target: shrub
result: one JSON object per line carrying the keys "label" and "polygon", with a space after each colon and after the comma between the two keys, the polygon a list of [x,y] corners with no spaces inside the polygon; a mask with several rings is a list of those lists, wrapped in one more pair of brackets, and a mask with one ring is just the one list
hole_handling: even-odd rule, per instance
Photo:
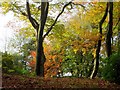
{"label": "shrub", "polygon": [[113,55],[109,58],[104,59],[107,60],[106,63],[106,64],[103,69],[103,73],[102,74],[104,79],[110,81],[110,82],[114,82],[120,84],[120,55],[116,54]]}
{"label": "shrub", "polygon": [[21,68],[15,68],[15,74],[17,74],[24,75],[29,73],[29,71]]}
{"label": "shrub", "polygon": [[[12,55],[7,53],[3,53],[2,56],[2,71],[3,73],[14,74],[28,74],[28,70],[25,70],[23,67],[22,63],[19,63],[18,60],[14,59],[18,56],[16,55]],[[17,63],[16,64],[16,62],[17,62]]]}
{"label": "shrub", "polygon": [[2,55],[2,71],[5,73],[12,73],[14,68],[13,63],[14,57],[12,55],[5,53]]}

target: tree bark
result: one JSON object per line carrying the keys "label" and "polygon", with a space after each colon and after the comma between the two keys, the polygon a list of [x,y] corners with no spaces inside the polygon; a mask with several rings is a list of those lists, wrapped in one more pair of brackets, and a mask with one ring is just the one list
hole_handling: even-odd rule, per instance
{"label": "tree bark", "polygon": [[48,13],[48,11],[49,3],[47,2],[41,2],[41,19],[40,30],[38,32],[38,37],[37,50],[36,64],[36,75],[39,76],[44,77],[44,63],[46,59],[44,54],[43,47],[43,36],[44,28],[46,21]]}
{"label": "tree bark", "polygon": [[112,35],[113,21],[113,2],[109,2],[109,16],[108,29],[106,39],[106,47],[107,57],[111,57],[109,56],[113,53],[112,52],[111,44],[112,46],[111,41]]}
{"label": "tree bark", "polygon": [[94,59],[94,63],[93,70],[90,77],[91,79],[95,78],[98,72],[99,65],[99,61],[100,51],[101,45],[102,31],[102,25],[104,22],[107,16],[108,10],[108,4],[107,2],[105,13],[99,24],[99,28],[100,38],[98,41],[98,43],[96,51],[96,59]]}

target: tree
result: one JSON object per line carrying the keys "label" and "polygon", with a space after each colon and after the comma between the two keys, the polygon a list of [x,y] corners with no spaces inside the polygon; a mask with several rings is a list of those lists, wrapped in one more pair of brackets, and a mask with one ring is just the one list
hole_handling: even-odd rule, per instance
{"label": "tree", "polygon": [[[118,25],[118,54],[120,54],[120,13],[119,11],[118,16],[119,20]],[[120,8],[119,3],[120,3],[119,1],[118,6],[118,11]]]}
{"label": "tree", "polygon": [[59,17],[64,11],[65,8],[70,4],[72,3],[70,2],[64,6],[62,10],[58,15],[54,22],[48,30],[45,35],[43,35],[45,23],[46,23],[47,16],[48,12],[49,4],[48,2],[41,2],[41,22],[40,31],[38,31],[39,36],[38,34],[38,40],[37,53],[37,57],[36,70],[36,74],[39,76],[44,76],[44,66],[45,58],[43,48],[43,41],[44,39],[49,33],[52,29],[53,27],[56,23]]}
{"label": "tree", "polygon": [[[36,61],[37,59],[36,68],[36,75],[40,76],[44,76],[44,63],[46,59],[45,58],[44,52],[43,49],[43,41],[44,39],[50,32],[55,25],[57,21],[60,16],[64,11],[65,8],[73,2],[70,2],[64,5],[64,6],[61,12],[59,13],[54,22],[45,34],[44,36],[43,34],[45,25],[48,13],[49,6],[49,2],[41,2],[41,16],[40,20],[41,18],[40,30],[37,31],[38,38],[37,45],[37,56]],[[28,13],[29,19],[33,26],[35,27],[34,22],[34,18],[31,22],[31,17],[30,19],[31,15],[30,13],[29,4],[27,0],[27,7],[28,11],[27,9]]]}
{"label": "tree", "polygon": [[[102,25],[104,22],[107,16],[109,10],[109,18],[107,31],[106,40],[106,49],[107,55],[109,58],[111,54],[112,56],[112,50],[111,45],[112,47],[111,43],[112,35],[113,31],[112,33],[113,25],[113,2],[107,2],[105,13],[99,24],[100,33],[99,31],[100,35],[102,35]],[[100,54],[101,40],[102,36],[100,36],[100,40],[98,42],[98,46],[96,52],[96,60],[94,60],[94,64],[93,71],[90,78],[94,78],[97,74],[99,65],[99,54],[100,56],[99,52]]]}
{"label": "tree", "polygon": [[94,78],[97,74],[99,65],[99,58],[101,45],[102,31],[102,25],[104,22],[107,16],[108,10],[108,4],[107,2],[105,13],[99,24],[99,28],[100,38],[98,41],[98,43],[96,53],[96,58],[94,60],[94,65],[93,70],[91,74],[90,78]]}
{"label": "tree", "polygon": [[43,48],[43,37],[44,27],[46,22],[48,11],[49,3],[47,2],[41,2],[41,19],[40,30],[38,32],[38,38],[37,51],[37,56],[36,61],[37,59],[36,68],[36,75],[40,76],[44,76],[44,66],[45,58]]}
{"label": "tree", "polygon": [[109,6],[109,19],[107,32],[106,41],[106,49],[107,55],[109,58],[112,53],[111,43],[112,35],[113,31],[112,33],[113,25],[113,2],[108,2]]}

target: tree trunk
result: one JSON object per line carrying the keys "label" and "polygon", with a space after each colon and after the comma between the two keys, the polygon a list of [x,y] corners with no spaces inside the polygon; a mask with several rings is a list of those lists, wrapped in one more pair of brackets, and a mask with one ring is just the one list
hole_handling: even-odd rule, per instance
{"label": "tree trunk", "polygon": [[112,35],[113,21],[113,2],[109,2],[109,16],[108,29],[106,39],[106,49],[107,55],[109,58],[112,53],[111,43]]}
{"label": "tree trunk", "polygon": [[94,64],[94,58],[93,61],[92,60],[91,65],[89,69],[88,76],[86,77],[90,77],[93,70]]}
{"label": "tree trunk", "polygon": [[[120,56],[120,23],[119,21],[118,24],[118,53]],[[120,7],[120,2],[118,2],[118,18],[120,22],[120,12],[119,13]]]}
{"label": "tree trunk", "polygon": [[46,22],[48,11],[49,3],[47,2],[41,2],[41,19],[40,30],[38,32],[38,36],[37,49],[36,65],[36,75],[39,76],[44,77],[44,63],[46,59],[45,58],[43,47],[43,37],[44,27]]}
{"label": "tree trunk", "polygon": [[102,31],[102,25],[104,22],[107,16],[108,10],[108,2],[106,8],[105,13],[99,24],[99,28],[100,38],[98,41],[98,43],[96,53],[96,59],[94,59],[94,64],[92,73],[90,77],[91,79],[95,78],[96,74],[97,76],[99,65],[99,61],[100,51],[101,45]]}

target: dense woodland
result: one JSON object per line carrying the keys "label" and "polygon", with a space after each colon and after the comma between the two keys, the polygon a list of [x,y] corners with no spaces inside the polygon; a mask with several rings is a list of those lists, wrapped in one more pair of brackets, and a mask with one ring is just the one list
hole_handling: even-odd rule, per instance
{"label": "dense woodland", "polygon": [[[10,12],[14,13],[15,20],[9,22],[7,26],[15,30],[14,36],[10,40],[7,47],[9,49],[4,52],[1,52],[2,56],[2,64],[3,82],[3,86],[8,86],[4,84],[8,84],[15,78],[18,79],[22,76],[32,78],[31,82],[36,79],[41,79],[41,83],[45,79],[55,82],[54,79],[57,79],[59,83],[62,82],[66,83],[66,87],[79,88],[87,87],[87,84],[82,86],[79,82],[87,82],[92,84],[92,80],[94,83],[98,83],[99,80],[103,87],[110,87],[105,82],[120,84],[120,10],[120,3],[118,2],[102,2],[98,2],[97,0],[89,2],[81,2],[76,0],[72,0],[68,2],[62,1],[55,1],[49,2],[48,0],[41,2],[35,2],[30,0],[21,1],[17,1],[11,0],[11,2],[4,2],[0,3],[0,8],[2,8],[2,14],[6,14]],[[36,84],[33,82],[33,87],[40,83],[38,82]],[[90,86],[90,87],[94,88],[98,88],[100,86],[93,86],[94,87]],[[67,85],[71,80],[71,86]],[[78,84],[76,81],[81,78],[83,80],[78,80]],[[58,85],[59,89],[63,87]],[[44,83],[42,87],[47,84]],[[6,79],[8,78],[13,78],[13,79]],[[3,81],[7,80],[6,83]],[[15,80],[13,83],[16,84]],[[98,81],[93,81],[97,79]],[[76,87],[73,86],[77,84]],[[116,87],[117,86],[111,85],[112,86]],[[24,85],[20,87],[24,87]],[[88,87],[89,88],[89,84]]]}

